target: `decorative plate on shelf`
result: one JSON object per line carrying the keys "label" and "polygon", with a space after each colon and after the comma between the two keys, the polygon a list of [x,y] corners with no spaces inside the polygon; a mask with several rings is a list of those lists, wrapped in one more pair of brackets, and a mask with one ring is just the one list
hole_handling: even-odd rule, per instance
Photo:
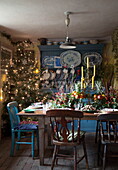
{"label": "decorative plate on shelf", "polygon": [[50,68],[54,68],[54,56],[43,56],[42,59],[42,67],[45,68],[45,67]]}
{"label": "decorative plate on shelf", "polygon": [[61,69],[57,69],[56,71],[56,75],[55,80],[58,81],[59,81],[62,71]]}
{"label": "decorative plate on shelf", "polygon": [[66,52],[61,53],[60,58],[61,56],[61,62],[62,66],[69,68],[73,67],[71,66],[75,67],[81,64],[81,54],[77,51],[71,50],[67,50],[69,51],[64,51]]}
{"label": "decorative plate on shelf", "polygon": [[54,70],[50,70],[50,78],[48,79],[53,80],[54,80],[56,76],[56,72]]}
{"label": "decorative plate on shelf", "polygon": [[95,52],[87,52],[89,53],[85,53],[83,56],[84,63],[86,66],[87,62],[87,57],[89,57],[89,61],[90,67],[93,67],[95,65],[100,65],[102,61],[102,57],[99,53]]}
{"label": "decorative plate on shelf", "polygon": [[42,79],[44,80],[48,80],[50,77],[50,72],[49,74],[48,70],[47,70],[43,72]]}

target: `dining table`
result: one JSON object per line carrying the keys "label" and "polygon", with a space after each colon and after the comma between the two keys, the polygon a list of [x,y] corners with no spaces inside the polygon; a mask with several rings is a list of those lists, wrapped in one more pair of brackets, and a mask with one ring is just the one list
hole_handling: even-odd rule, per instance
{"label": "dining table", "polygon": [[[18,113],[17,114],[17,115],[22,116],[32,117],[36,117],[38,121],[39,137],[39,151],[40,165],[44,165],[45,151],[46,148],[45,143],[45,125],[48,124],[49,126],[49,119],[46,115],[46,110],[42,109],[37,109],[33,112],[29,112],[29,114],[27,111],[27,113],[23,110]],[[83,120],[97,120],[97,116],[98,114],[83,112],[84,114],[82,115],[84,115],[82,119]]]}

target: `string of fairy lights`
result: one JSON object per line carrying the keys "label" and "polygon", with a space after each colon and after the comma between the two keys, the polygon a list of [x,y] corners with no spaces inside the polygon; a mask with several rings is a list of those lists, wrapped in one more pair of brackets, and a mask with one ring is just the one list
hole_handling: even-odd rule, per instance
{"label": "string of fairy lights", "polygon": [[17,100],[19,103],[20,108],[24,107],[24,104],[28,104],[32,102],[38,101],[40,98],[40,93],[39,89],[40,83],[40,75],[39,66],[37,61],[35,61],[35,51],[30,49],[31,42],[24,41],[17,44],[16,47],[15,55],[11,57],[13,58],[12,59],[8,57],[8,59],[3,57],[1,63],[4,63],[1,65],[4,72],[2,75],[3,88],[2,89],[3,91],[1,95],[3,102],[6,102],[18,99]]}

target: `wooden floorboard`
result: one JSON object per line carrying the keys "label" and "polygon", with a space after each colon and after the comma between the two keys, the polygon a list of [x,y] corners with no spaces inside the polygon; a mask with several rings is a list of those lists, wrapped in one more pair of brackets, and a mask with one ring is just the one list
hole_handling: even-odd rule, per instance
{"label": "wooden floorboard", "polygon": [[[2,140],[0,143],[0,170],[50,170],[51,161],[52,157],[53,148],[51,147],[47,148],[47,151],[45,157],[45,164],[44,166],[40,166],[39,161],[40,161],[37,155],[36,156],[34,159],[32,159],[31,154],[31,149],[30,145],[22,145],[18,151],[15,151],[15,153],[14,157],[10,157],[9,155],[11,144],[11,142],[10,137],[7,137],[3,139]],[[86,143],[87,151],[88,155],[89,165],[90,170],[102,170],[102,168],[100,165],[98,168],[97,163],[97,144],[95,144],[95,134],[93,133],[86,133]],[[65,160],[59,160],[59,165],[55,167],[55,170],[73,170],[73,161]],[[107,159],[106,170],[118,170],[118,158]],[[85,160],[84,160],[78,165],[78,169],[81,170],[85,170],[86,168],[85,164]],[[79,154],[81,155],[82,154],[82,150],[80,146],[80,150]],[[37,151],[34,153],[36,153]]]}

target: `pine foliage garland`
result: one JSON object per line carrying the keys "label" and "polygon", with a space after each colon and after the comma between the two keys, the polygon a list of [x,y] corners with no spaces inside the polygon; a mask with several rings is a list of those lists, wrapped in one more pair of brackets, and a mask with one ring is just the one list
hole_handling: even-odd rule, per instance
{"label": "pine foliage garland", "polygon": [[112,39],[112,43],[113,51],[115,62],[115,72],[117,82],[118,80],[118,28],[113,32]]}

